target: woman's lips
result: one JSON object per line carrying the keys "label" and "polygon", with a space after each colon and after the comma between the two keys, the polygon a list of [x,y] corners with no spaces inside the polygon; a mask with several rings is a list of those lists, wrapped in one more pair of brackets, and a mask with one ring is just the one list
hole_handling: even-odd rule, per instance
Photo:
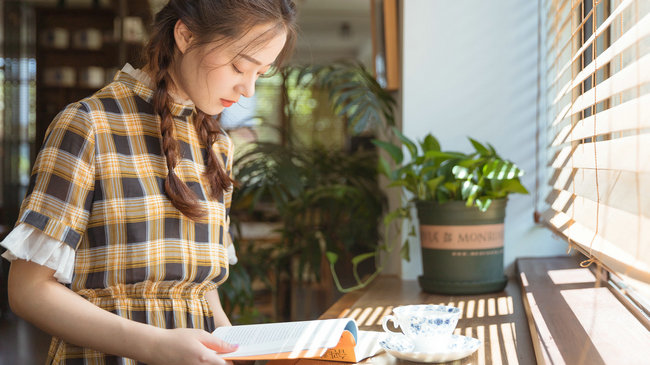
{"label": "woman's lips", "polygon": [[236,102],[230,100],[224,99],[220,99],[221,102],[224,107],[229,107]]}

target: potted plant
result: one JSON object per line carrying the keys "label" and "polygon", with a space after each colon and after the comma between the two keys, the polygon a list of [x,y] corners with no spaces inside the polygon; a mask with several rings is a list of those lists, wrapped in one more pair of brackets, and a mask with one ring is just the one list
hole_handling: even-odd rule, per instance
{"label": "potted plant", "polygon": [[[417,236],[411,215],[412,207],[416,208],[419,220],[422,246],[423,274],[418,280],[425,291],[454,294],[469,294],[502,290],[506,283],[503,271],[503,234],[505,211],[508,195],[512,193],[529,193],[518,179],[524,172],[514,164],[500,157],[491,144],[484,145],[470,138],[474,151],[469,153],[442,151],[436,138],[430,134],[417,143],[407,138],[393,127],[393,135],[378,136],[388,127],[394,126],[394,98],[377,84],[373,76],[360,64],[339,63],[331,65],[303,68],[297,79],[328,90],[335,114],[347,117],[348,124],[356,134],[372,129],[378,137],[372,143],[385,150],[394,162],[394,167],[381,157],[379,171],[389,179],[390,185],[405,188],[412,197],[402,206],[386,215],[384,221],[386,229],[384,239],[388,241],[388,227],[393,223],[407,220],[410,224],[408,236]],[[380,259],[380,251],[392,251],[396,245],[385,242],[377,244],[374,251],[355,256],[351,261],[356,284],[345,289],[340,284],[335,270],[331,270],[338,288],[343,293],[367,286],[382,270],[384,264]],[[373,259],[376,271],[365,277],[357,273],[357,267]],[[327,257],[332,268],[340,260],[337,252],[328,252]],[[402,257],[409,260],[408,237],[400,247]],[[405,162],[401,146],[391,141],[401,141],[409,152],[411,159]]]}
{"label": "potted plant", "polygon": [[[338,295],[333,289],[332,272],[338,282],[340,272],[345,285],[352,281],[349,262],[360,253],[374,250],[379,240],[378,227],[385,209],[385,197],[377,183],[377,158],[375,145],[355,147],[353,142],[345,148],[329,148],[315,141],[310,144],[298,139],[291,126],[301,112],[301,99],[307,90],[326,94],[332,107],[332,115],[345,121],[353,137],[385,122],[392,125],[392,106],[395,102],[376,82],[370,73],[359,63],[342,62],[323,66],[289,67],[281,70],[284,107],[280,109],[282,121],[278,130],[281,142],[259,142],[252,144],[236,158],[234,167],[235,177],[240,184],[233,197],[233,222],[238,214],[245,218],[259,211],[260,205],[273,207],[273,217],[264,216],[263,220],[274,219],[281,223],[280,240],[263,259],[271,268],[275,281],[274,295],[290,313],[278,313],[293,319],[307,319],[304,303],[294,303],[299,297],[316,298],[324,311],[333,301],[331,297]],[[243,313],[251,303],[250,290],[227,290],[229,301]],[[325,253],[341,258],[337,265],[328,265]],[[359,271],[371,271],[375,268],[369,260],[362,264]],[[290,281],[291,290],[283,291],[277,283]],[[243,277],[240,282],[250,287],[251,278]],[[356,265],[354,275],[358,274]]]}
{"label": "potted plant", "polygon": [[[510,161],[501,158],[490,144],[484,145],[470,138],[474,151],[470,153],[443,151],[437,139],[431,134],[426,135],[421,141],[415,142],[404,136],[397,129],[393,129],[410,154],[410,160],[405,160],[400,146],[384,141],[374,140],[375,144],[386,151],[395,164],[393,168],[384,158],[380,159],[380,172],[386,176],[394,187],[402,187],[412,195],[405,204],[389,214],[384,221],[388,224],[397,219],[406,219],[410,223],[409,236],[416,236],[410,209],[415,205],[420,226],[423,268],[423,275],[418,278],[422,289],[427,292],[450,294],[476,294],[502,290],[507,281],[503,271],[503,244],[505,211],[508,195],[512,193],[529,193],[518,179],[524,172]],[[408,252],[408,237],[401,252]]]}

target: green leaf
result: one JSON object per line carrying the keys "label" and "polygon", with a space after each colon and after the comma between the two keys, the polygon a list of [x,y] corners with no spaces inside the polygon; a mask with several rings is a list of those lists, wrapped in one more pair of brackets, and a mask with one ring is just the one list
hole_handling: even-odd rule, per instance
{"label": "green leaf", "polygon": [[436,195],[435,194],[438,187],[445,177],[443,176],[439,176],[435,178],[427,181],[426,183],[431,197],[435,197]]}
{"label": "green leaf", "polygon": [[463,200],[464,200],[476,195],[480,189],[480,187],[470,181],[463,181],[461,187],[461,195]]}
{"label": "green leaf", "polygon": [[410,240],[406,239],[403,244],[400,250],[400,254],[401,258],[405,260],[410,262],[410,256],[409,241]]}
{"label": "green leaf", "polygon": [[393,131],[406,146],[410,153],[412,159],[416,159],[418,152],[417,145],[411,140],[400,132],[397,128],[392,128]]}
{"label": "green leaf", "polygon": [[450,182],[445,182],[443,185],[448,192],[450,198],[455,198],[453,197],[457,196],[458,192],[460,189],[460,182],[454,181]]}
{"label": "green leaf", "polygon": [[487,148],[477,141],[471,138],[469,138],[470,141],[474,147],[477,152],[482,156],[486,157],[491,155],[490,151]]}
{"label": "green leaf", "polygon": [[425,179],[430,179],[434,177],[438,171],[439,167],[435,164],[431,164],[422,168],[421,172],[420,170],[420,175]]}
{"label": "green leaf", "polygon": [[354,133],[358,135],[368,129],[368,125],[373,122],[377,118],[373,118],[373,114],[372,109],[366,109],[362,116],[359,117],[358,120],[354,121],[351,120],[350,122],[353,127]]}
{"label": "green leaf", "polygon": [[483,173],[487,179],[506,180],[511,179],[522,176],[525,173],[520,169],[512,162],[496,159],[489,162],[483,166]]}
{"label": "green leaf", "polygon": [[502,182],[501,189],[505,191],[506,192],[512,193],[529,194],[528,190],[524,187],[518,179],[512,179],[510,180],[506,180]]}
{"label": "green leaf", "polygon": [[420,144],[424,153],[428,152],[429,151],[440,151],[441,149],[440,143],[438,141],[435,137],[430,134],[428,134]]}
{"label": "green leaf", "polygon": [[[348,123],[353,126],[357,123],[357,121],[369,110],[362,104],[349,104],[341,110],[338,114],[340,116],[346,115],[348,119]],[[354,109],[354,111],[350,110]]]}
{"label": "green leaf", "polygon": [[479,158],[477,159],[464,159],[456,163],[460,166],[472,169],[485,163],[485,158]]}
{"label": "green leaf", "polygon": [[400,187],[400,186],[409,188],[410,183],[408,181],[404,180],[394,180],[387,186],[390,187]]}
{"label": "green leaf", "polygon": [[400,148],[388,142],[383,141],[376,139],[372,139],[372,143],[388,152],[388,153],[395,162],[397,164],[401,164],[403,160],[403,154]]}
{"label": "green leaf", "polygon": [[462,153],[454,152],[445,152],[432,150],[432,151],[425,152],[424,154],[427,159],[437,159],[435,158],[444,159],[449,159],[466,158],[464,157],[468,156]]}
{"label": "green leaf", "polygon": [[384,217],[384,223],[385,225],[389,225],[392,221],[398,218],[403,218],[407,217],[406,210],[407,212],[407,210],[403,208],[399,208],[392,211],[385,216]]}
{"label": "green leaf", "polygon": [[362,95],[363,91],[359,89],[352,89],[343,92],[335,96],[336,97],[332,100],[334,105],[343,104],[349,103],[349,105],[353,105],[354,100],[358,98],[361,93]]}
{"label": "green leaf", "polygon": [[459,166],[455,166],[451,169],[453,174],[456,179],[462,179],[460,180],[466,179],[472,176],[472,175],[470,171],[467,167]]}
{"label": "green leaf", "polygon": [[484,212],[488,209],[492,202],[492,198],[482,197],[476,200],[476,204],[478,207],[480,211]]}
{"label": "green leaf", "polygon": [[390,179],[393,179],[393,171],[390,166],[387,160],[385,159],[381,156],[379,156],[378,165],[378,172],[382,174]]}
{"label": "green leaf", "polygon": [[338,256],[336,253],[329,251],[326,252],[326,257],[328,260],[332,265],[336,263],[338,260]]}
{"label": "green leaf", "polygon": [[441,188],[436,191],[436,199],[438,202],[438,203],[442,204],[450,200],[450,195],[448,191],[449,190],[444,189],[444,184]]}
{"label": "green leaf", "polygon": [[488,146],[491,152],[492,156],[500,159],[500,157],[497,153],[495,149],[492,145],[488,143]]}

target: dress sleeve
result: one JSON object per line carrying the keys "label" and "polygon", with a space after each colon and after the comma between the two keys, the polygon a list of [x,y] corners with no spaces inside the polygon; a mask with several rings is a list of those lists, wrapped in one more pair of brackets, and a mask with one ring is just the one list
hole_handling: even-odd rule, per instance
{"label": "dress sleeve", "polygon": [[[233,245],[232,234],[230,227],[230,211],[234,187],[232,185],[224,194],[224,203],[226,210],[225,217],[226,215],[225,230],[226,233],[224,238],[225,240],[224,244],[228,251],[229,265],[235,265],[238,261],[234,244]],[[230,137],[228,137],[229,146],[228,153],[226,157],[226,172],[231,179],[233,178],[234,143]]]}
{"label": "dress sleeve", "polygon": [[71,247],[64,243],[53,239],[47,235],[27,224],[21,223],[10,232],[0,244],[8,250],[1,256],[10,261],[17,259],[21,259],[37,263],[55,270],[54,277],[60,282],[64,284],[71,283],[74,269],[75,257],[75,252]]}
{"label": "dress sleeve", "polygon": [[[22,224],[27,225],[41,232],[54,240],[69,246],[72,250],[76,250],[86,229],[93,199],[95,179],[95,132],[87,105],[79,102],[68,106],[54,119],[47,131],[43,145],[35,161],[28,190],[20,209],[17,225]],[[14,244],[14,252],[27,252],[18,246],[28,241],[23,241]]]}

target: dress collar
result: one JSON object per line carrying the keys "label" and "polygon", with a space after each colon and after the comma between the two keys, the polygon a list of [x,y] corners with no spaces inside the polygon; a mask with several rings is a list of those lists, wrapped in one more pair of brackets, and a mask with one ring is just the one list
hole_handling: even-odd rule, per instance
{"label": "dress collar", "polygon": [[[147,102],[152,103],[154,91],[150,86],[145,83],[142,76],[138,77],[136,71],[131,65],[127,64],[122,70],[118,71],[113,80],[123,84],[137,95]],[[173,100],[170,106],[171,112],[174,117],[188,117],[196,111],[194,104],[183,104]],[[148,79],[150,83],[152,81]]]}

